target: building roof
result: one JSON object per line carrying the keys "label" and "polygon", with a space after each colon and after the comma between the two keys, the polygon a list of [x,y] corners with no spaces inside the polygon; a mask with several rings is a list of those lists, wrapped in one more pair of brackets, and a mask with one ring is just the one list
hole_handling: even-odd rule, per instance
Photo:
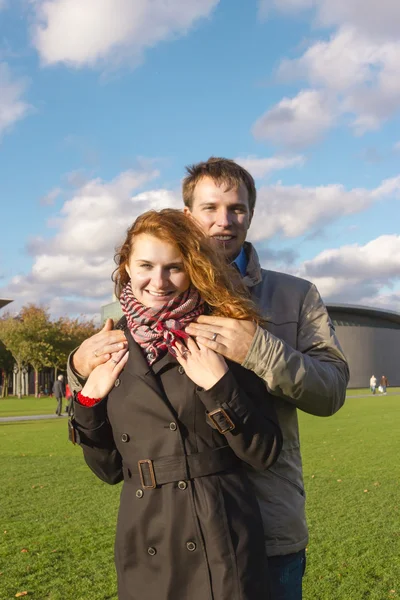
{"label": "building roof", "polygon": [[13,301],[13,300],[8,299],[4,299],[0,298],[0,308],[3,308],[4,307]]}
{"label": "building roof", "polygon": [[383,309],[358,305],[345,304],[333,303],[327,303],[326,305],[329,312],[334,311],[349,314],[359,315],[376,319],[381,320],[390,321],[399,325],[400,325],[400,313]]}

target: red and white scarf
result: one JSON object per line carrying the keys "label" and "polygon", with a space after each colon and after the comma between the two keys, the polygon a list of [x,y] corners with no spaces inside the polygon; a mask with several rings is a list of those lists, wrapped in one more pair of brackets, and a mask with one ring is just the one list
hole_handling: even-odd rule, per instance
{"label": "red and white scarf", "polygon": [[153,363],[175,345],[178,338],[184,339],[188,337],[183,328],[204,312],[205,305],[198,291],[191,286],[184,292],[171,300],[161,308],[153,308],[145,306],[137,300],[132,291],[130,280],[123,289],[120,298],[120,303],[130,331],[134,339],[144,351],[149,365]]}

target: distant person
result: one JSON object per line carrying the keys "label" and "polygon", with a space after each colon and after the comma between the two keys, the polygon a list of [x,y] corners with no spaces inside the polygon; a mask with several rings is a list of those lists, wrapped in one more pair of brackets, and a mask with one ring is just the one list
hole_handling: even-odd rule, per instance
{"label": "distant person", "polygon": [[63,375],[59,375],[53,386],[53,393],[57,401],[56,415],[61,416],[62,410],[62,400],[65,394],[63,380],[64,379]]}
{"label": "distant person", "polygon": [[67,383],[65,389],[65,395],[67,404],[66,405],[65,412],[70,416],[72,415],[73,411],[73,394],[69,385],[69,383]]}
{"label": "distant person", "polygon": [[386,395],[387,391],[388,381],[387,377],[384,375],[382,375],[380,381],[381,393],[385,395]]}
{"label": "distant person", "polygon": [[374,393],[375,395],[376,391],[377,380],[375,376],[376,375],[372,375],[370,379],[370,389],[373,395]]}

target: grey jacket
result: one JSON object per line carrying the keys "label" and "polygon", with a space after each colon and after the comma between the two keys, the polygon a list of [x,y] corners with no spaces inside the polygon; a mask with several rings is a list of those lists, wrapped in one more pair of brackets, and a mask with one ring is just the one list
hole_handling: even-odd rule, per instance
{"label": "grey jacket", "polygon": [[[308,535],[305,514],[305,497],[302,472],[297,413],[297,408],[318,416],[328,416],[333,414],[343,405],[349,376],[349,370],[326,309],[316,288],[311,282],[285,274],[261,269],[256,251],[251,244],[246,243],[245,248],[249,261],[244,281],[267,320],[266,329],[258,328],[242,366],[253,371],[266,382],[267,388],[274,395],[275,407],[283,436],[283,449],[275,465],[267,471],[261,473],[248,469],[259,503],[263,520],[268,555],[285,555],[304,549],[308,541]],[[68,379],[72,390],[81,389],[81,382],[72,370],[69,358]]]}
{"label": "grey jacket", "polygon": [[297,409],[318,416],[329,416],[335,413],[344,403],[349,374],[347,362],[341,349],[325,306],[315,286],[308,281],[282,273],[261,269],[256,250],[247,242],[245,248],[249,258],[247,271],[244,281],[250,290],[253,300],[258,304],[267,320],[266,329],[258,328],[248,353],[243,363],[244,367],[253,371],[266,382],[268,390],[275,396],[275,406],[283,435],[283,449],[274,466],[268,471],[262,473],[250,472],[251,479],[255,487],[263,518],[268,556],[284,555],[299,551],[307,546],[308,536],[305,514],[305,499],[300,448]]}

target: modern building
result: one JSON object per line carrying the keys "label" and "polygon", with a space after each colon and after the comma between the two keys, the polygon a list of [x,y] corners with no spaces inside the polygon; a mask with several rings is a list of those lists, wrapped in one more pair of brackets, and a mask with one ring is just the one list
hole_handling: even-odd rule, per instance
{"label": "modern building", "polygon": [[6,306],[10,303],[13,301],[9,299],[4,299],[0,298],[0,309]]}
{"label": "modern building", "polygon": [[328,304],[327,308],[335,328],[337,336],[349,363],[350,369],[349,388],[369,387],[370,376],[375,375],[379,383],[381,376],[385,375],[388,379],[390,386],[400,386],[400,314],[391,311],[362,306],[342,304]]}

